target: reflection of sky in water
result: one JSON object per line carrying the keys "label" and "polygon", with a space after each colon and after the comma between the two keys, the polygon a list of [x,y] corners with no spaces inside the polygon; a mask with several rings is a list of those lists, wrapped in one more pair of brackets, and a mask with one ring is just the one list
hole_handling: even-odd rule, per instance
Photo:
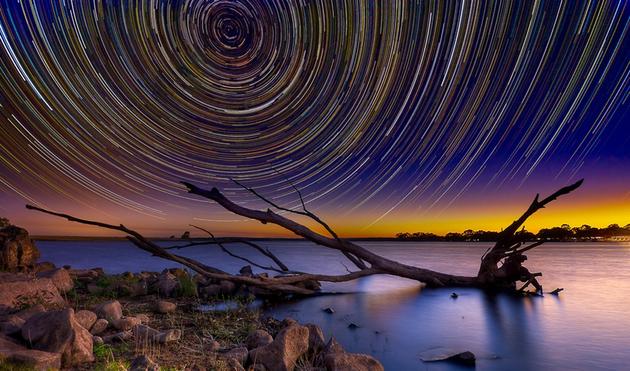
{"label": "reflection of sky in water", "polygon": [[[491,296],[474,289],[421,290],[419,283],[388,276],[373,276],[355,282],[332,286],[335,290],[357,293],[316,297],[273,307],[270,312],[278,317],[291,316],[303,322],[313,322],[322,326],[326,335],[337,337],[348,350],[373,354],[383,362],[387,369],[457,370],[457,366],[443,363],[423,363],[419,357],[429,351],[470,350],[478,356],[478,369],[504,370],[551,369],[573,370],[596,369],[623,370],[630,361],[630,321],[626,313],[630,305],[630,244],[621,244],[547,244],[530,253],[528,263],[531,270],[544,272],[542,282],[547,292],[559,286],[566,289],[559,297],[548,295],[543,298],[515,298],[504,296]],[[80,267],[102,266],[112,272],[162,269],[174,265],[150,256],[121,242],[41,242],[43,259]],[[466,246],[462,244],[373,243],[363,243],[387,256],[406,263],[457,274],[475,274],[485,245]],[[266,243],[274,252],[283,257],[287,265],[299,269],[332,273],[345,271],[338,253],[328,249],[313,249],[309,243],[284,241]],[[188,255],[235,273],[243,264],[223,255],[213,248],[197,248],[186,251]],[[331,316],[321,310],[330,306],[336,310]],[[351,321],[361,327],[353,330],[346,327]],[[456,300],[449,297],[453,290],[460,294]]]}

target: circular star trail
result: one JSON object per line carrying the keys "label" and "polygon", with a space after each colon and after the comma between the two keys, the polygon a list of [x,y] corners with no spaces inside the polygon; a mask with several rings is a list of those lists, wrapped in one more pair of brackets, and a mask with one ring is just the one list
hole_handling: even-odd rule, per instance
{"label": "circular star trail", "polygon": [[[227,180],[233,177],[275,199],[295,205],[292,184],[303,190],[307,202],[323,207],[341,207],[350,213],[365,207],[380,210],[375,222],[400,206],[410,203],[426,209],[451,203],[471,188],[497,189],[507,183],[518,184],[547,167],[561,180],[573,178],[587,160],[606,151],[601,141],[612,130],[627,133],[628,63],[628,1],[571,2],[291,1],[91,1],[35,2],[3,0],[0,12],[0,187],[19,198],[42,205],[53,199],[80,204],[89,200],[150,216],[167,217],[172,208],[193,202],[177,183],[182,180],[221,187],[232,193],[238,188]],[[249,202],[252,196],[238,192],[239,201]]]}

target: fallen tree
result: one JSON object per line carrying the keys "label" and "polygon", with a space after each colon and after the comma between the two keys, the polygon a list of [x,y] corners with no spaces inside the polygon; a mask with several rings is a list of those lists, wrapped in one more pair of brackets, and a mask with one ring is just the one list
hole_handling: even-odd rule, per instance
{"label": "fallen tree", "polygon": [[[302,210],[287,209],[264,197],[254,190],[235,182],[271,206],[264,211],[244,207],[230,200],[216,188],[207,190],[182,181],[190,193],[214,201],[232,213],[267,224],[275,224],[318,245],[340,251],[357,269],[337,276],[293,271],[268,249],[248,240],[237,238],[217,238],[210,232],[200,227],[194,227],[207,232],[210,238],[203,241],[191,241],[187,244],[162,247],[133,230],[123,226],[82,219],[66,214],[54,212],[30,205],[25,205],[29,209],[64,218],[70,221],[120,231],[137,247],[155,256],[181,264],[210,279],[231,281],[237,284],[261,289],[268,293],[276,293],[310,295],[319,291],[319,282],[342,282],[378,274],[388,274],[418,281],[430,287],[478,287],[483,289],[521,291],[531,284],[539,291],[543,289],[536,279],[542,273],[532,273],[522,265],[526,259],[525,252],[541,245],[545,241],[538,241],[525,245],[524,237],[519,234],[519,229],[530,216],[560,196],[570,193],[582,184],[582,180],[562,188],[543,200],[537,195],[525,213],[501,232],[495,245],[482,254],[478,276],[458,276],[404,264],[378,255],[351,241],[342,238],[323,220],[307,209],[299,190],[295,188],[301,202]],[[192,246],[215,244],[224,252],[259,268],[279,273],[275,276],[244,274],[235,275],[184,256],[176,254],[171,251]],[[271,265],[260,264],[249,258],[233,253],[227,245],[235,243],[246,244],[271,261]],[[273,210],[307,217],[323,227],[329,235],[320,234],[306,226],[284,216]],[[525,282],[518,290],[516,283]]]}

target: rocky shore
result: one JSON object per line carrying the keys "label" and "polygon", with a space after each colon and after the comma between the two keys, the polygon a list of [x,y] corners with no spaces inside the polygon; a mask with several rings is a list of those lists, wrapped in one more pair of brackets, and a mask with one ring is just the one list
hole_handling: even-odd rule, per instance
{"label": "rocky shore", "polygon": [[[266,317],[246,305],[257,297],[264,297],[265,293],[224,281],[209,281],[178,268],[155,272],[126,273],[118,275],[107,275],[100,268],[81,270],[66,266],[59,268],[50,263],[38,262],[39,253],[25,230],[11,226],[0,231],[0,370],[39,370],[62,369],[85,370],[304,370],[383,370],[382,365],[370,355],[349,353],[333,338],[328,338],[316,324],[301,324],[289,318],[280,321]],[[202,304],[220,304],[228,300],[237,306],[228,310],[202,310]],[[252,275],[251,268],[244,266],[239,274]]]}

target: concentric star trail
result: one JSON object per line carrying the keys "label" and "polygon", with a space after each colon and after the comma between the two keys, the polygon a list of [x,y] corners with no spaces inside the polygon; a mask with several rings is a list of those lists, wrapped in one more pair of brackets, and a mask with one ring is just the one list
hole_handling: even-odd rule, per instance
{"label": "concentric star trail", "polygon": [[255,200],[228,181],[232,177],[287,205],[297,205],[293,184],[302,190],[306,201],[322,210],[344,210],[343,214],[368,213],[373,226],[405,204],[427,211],[449,208],[466,192],[514,188],[550,170],[559,183],[574,179],[589,161],[609,154],[607,139],[630,133],[627,122],[630,66],[628,34],[630,9],[627,1],[531,2],[491,1],[240,1],[208,0],[30,1],[2,0],[0,12],[0,186],[6,192],[5,199],[25,201],[43,206],[61,203],[162,220],[187,207],[195,218],[219,219],[202,202],[187,195],[179,184],[181,180],[222,187],[245,203]]}

